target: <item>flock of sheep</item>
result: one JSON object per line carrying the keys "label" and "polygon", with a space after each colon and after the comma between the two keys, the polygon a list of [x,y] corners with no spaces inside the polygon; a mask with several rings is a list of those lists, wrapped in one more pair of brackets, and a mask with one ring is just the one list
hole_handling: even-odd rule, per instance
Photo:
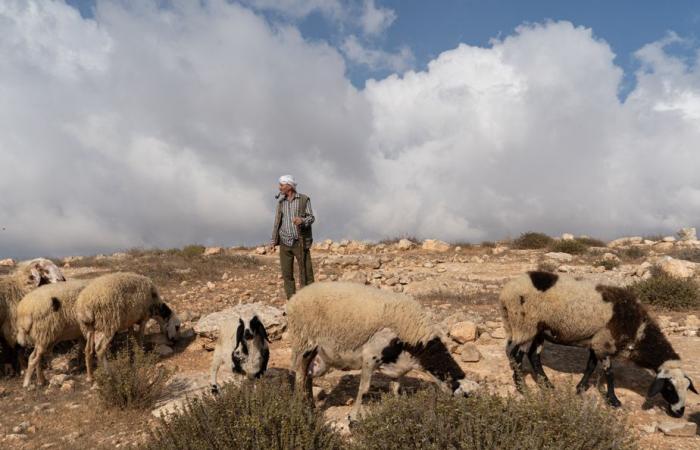
{"label": "flock of sheep", "polygon": [[[501,312],[508,337],[506,349],[516,387],[522,391],[524,384],[523,358],[527,355],[535,380],[546,386],[551,385],[542,367],[540,356],[545,341],[589,349],[589,360],[576,390],[583,393],[588,387],[589,379],[598,363],[602,364],[606,379],[608,404],[620,407],[615,391],[611,357],[624,357],[656,373],[647,395],[662,394],[668,405],[668,412],[675,417],[683,416],[688,391],[697,392],[691,380],[682,369],[679,356],[640,302],[629,290],[587,282],[546,272],[528,272],[508,282],[500,294]],[[296,384],[311,399],[313,378],[322,376],[330,369],[361,370],[359,389],[349,418],[355,421],[362,413],[362,399],[369,389],[372,373],[377,369],[391,378],[393,391],[399,394],[402,377],[412,370],[425,371],[445,391],[457,395],[468,395],[479,389],[478,384],[468,379],[445,345],[443,331],[433,323],[420,304],[408,296],[353,283],[320,282],[304,287],[287,303],[287,314]],[[45,383],[40,359],[58,342],[82,338],[85,342],[85,354],[88,380],[92,380],[94,355],[107,370],[106,353],[110,343],[117,332],[139,326],[138,336],[141,343],[147,321],[155,319],[169,339],[177,338],[180,323],[175,313],[162,301],[154,284],[146,277],[131,273],[107,274],[91,280],[65,280],[59,268],[44,258],[21,264],[13,273],[0,279],[0,319],[4,360],[20,370],[19,347],[33,348],[25,372],[23,386],[29,386],[34,371],[38,383]],[[250,378],[261,377],[266,371],[270,354],[265,326],[256,315],[235,319],[222,325],[211,365],[211,391],[218,394],[217,374],[221,365],[230,365],[232,371]]]}

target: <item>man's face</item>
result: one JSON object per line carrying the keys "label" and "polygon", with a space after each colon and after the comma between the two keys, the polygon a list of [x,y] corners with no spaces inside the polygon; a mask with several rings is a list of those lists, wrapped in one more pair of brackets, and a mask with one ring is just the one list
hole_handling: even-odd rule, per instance
{"label": "man's face", "polygon": [[293,189],[291,185],[280,183],[279,186],[279,190],[282,194],[286,195]]}

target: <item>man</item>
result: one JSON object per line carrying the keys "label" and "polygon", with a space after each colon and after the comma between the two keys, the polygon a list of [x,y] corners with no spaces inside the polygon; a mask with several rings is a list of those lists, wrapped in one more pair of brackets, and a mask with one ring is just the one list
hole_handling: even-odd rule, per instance
{"label": "man", "polygon": [[292,175],[284,175],[279,178],[279,188],[278,201],[270,248],[279,245],[280,264],[284,282],[285,293],[288,300],[296,291],[294,272],[294,257],[300,267],[300,287],[313,283],[314,279],[310,253],[310,249],[312,242],[312,229],[311,225],[315,220],[311,206],[309,197],[296,191],[297,185]]}

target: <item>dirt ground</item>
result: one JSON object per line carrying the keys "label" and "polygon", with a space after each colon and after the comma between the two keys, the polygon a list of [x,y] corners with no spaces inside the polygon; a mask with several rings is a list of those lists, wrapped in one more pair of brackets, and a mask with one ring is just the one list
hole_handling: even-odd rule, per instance
{"label": "dirt ground", "polygon": [[[378,252],[371,249],[338,255],[330,251],[312,251],[317,279],[331,279],[355,276],[358,271],[371,281],[407,277],[411,279],[401,289],[414,295],[433,311],[436,321],[452,317],[465,317],[479,324],[500,320],[496,305],[498,289],[511,277],[535,268],[541,262],[544,252],[507,250],[497,254],[490,248],[475,246],[456,251],[434,252],[419,250]],[[0,377],[0,397],[4,411],[0,418],[0,447],[30,449],[120,448],[139,445],[158,421],[151,411],[115,411],[101,405],[95,388],[88,384],[78,362],[66,370],[66,362],[78,352],[66,345],[56,351],[54,359],[47,364],[47,378],[67,372],[72,383],[22,390],[20,377]],[[201,316],[241,303],[263,302],[282,309],[285,303],[276,255],[257,255],[249,249],[228,249],[221,256],[185,258],[180,256],[134,252],[105,258],[89,258],[73,262],[64,270],[68,278],[91,278],[106,272],[128,270],[143,273],[155,279],[164,298],[183,319],[183,329],[191,328]],[[644,449],[700,449],[700,437],[668,437],[659,432],[648,433],[642,430],[653,423],[674,420],[665,414],[661,400],[648,401],[644,398],[653,375],[628,362],[615,361],[618,394],[624,406],[619,413],[628,417]],[[504,395],[513,391],[503,340],[491,337],[477,340],[481,360],[475,363],[460,363],[467,375]],[[211,343],[202,338],[194,337],[180,342],[172,355],[162,359],[165,365],[174,369],[178,378],[193,380],[195,385],[206,386],[211,353],[204,348]],[[326,398],[319,403],[330,420],[341,420],[347,414],[359,380],[355,372],[332,372],[315,383],[326,391]],[[586,351],[547,344],[543,357],[544,367],[556,385],[576,385],[586,362]],[[700,337],[675,333],[670,338],[692,378],[700,385]],[[283,338],[271,344],[270,373],[282,373],[289,368],[289,347]],[[585,276],[619,284],[625,284],[624,263],[620,270],[602,273],[583,269]],[[700,396],[689,394],[684,420],[700,423]],[[379,376],[374,379],[369,401],[389,389],[387,379]],[[653,316],[666,315],[666,320],[680,322],[689,314],[700,315],[700,311],[673,313],[652,310]],[[421,374],[413,374],[407,384],[409,391],[426,382]],[[576,258],[567,264],[572,267],[590,267],[591,258]],[[353,255],[375,259],[381,263],[381,268],[358,261],[352,260]],[[449,295],[450,283],[458,283],[461,295]],[[443,288],[432,294],[420,291],[431,284]],[[601,397],[597,389],[591,388],[585,395]],[[599,377],[599,388],[605,385]]]}

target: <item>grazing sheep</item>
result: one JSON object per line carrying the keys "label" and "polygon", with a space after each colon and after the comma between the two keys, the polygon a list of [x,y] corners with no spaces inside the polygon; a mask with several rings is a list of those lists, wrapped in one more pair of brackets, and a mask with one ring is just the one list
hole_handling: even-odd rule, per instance
{"label": "grazing sheep", "polygon": [[24,378],[23,387],[28,387],[30,383],[32,374],[36,370],[38,384],[44,384],[45,380],[41,364],[42,356],[47,352],[51,352],[54,345],[59,342],[81,338],[82,336],[75,314],[74,307],[80,292],[84,289],[88,282],[84,280],[70,280],[63,283],[52,284],[43,286],[27,294],[17,306],[17,343],[24,347],[34,347],[29,359],[28,365]]}
{"label": "grazing sheep", "polygon": [[87,340],[85,353],[88,381],[92,380],[94,353],[106,369],[107,365],[106,353],[111,340],[118,331],[129,329],[135,324],[139,324],[138,339],[142,344],[146,324],[151,318],[157,321],[163,333],[171,340],[176,338],[179,332],[180,322],[176,315],[161,299],[156,287],[148,277],[132,273],[113,273],[96,278],[81,292],[75,306],[76,315],[83,334]]}
{"label": "grazing sheep", "polygon": [[217,382],[217,376],[220,365],[230,363],[234,373],[245,375],[250,379],[261,377],[266,370],[269,359],[269,340],[264,326],[257,315],[247,318],[241,317],[228,321],[221,325],[219,338],[216,345],[211,365],[211,391],[215,394],[219,392],[219,386]]}
{"label": "grazing sheep", "polygon": [[0,279],[0,327],[2,331],[3,347],[9,354],[6,360],[11,361],[15,371],[19,373],[20,364],[17,353],[16,344],[16,308],[21,299],[27,294],[38,287],[47,284],[65,281],[65,277],[57,266],[48,259],[38,258],[29,261],[20,263],[12,273]]}
{"label": "grazing sheep", "polygon": [[662,332],[633,293],[627,289],[596,284],[550,273],[534,271],[520,276],[506,283],[500,295],[504,324],[509,336],[507,354],[514,372],[514,380],[518,389],[522,391],[522,358],[527,354],[533,368],[535,380],[541,377],[546,385],[551,385],[543,370],[540,360],[540,354],[545,340],[564,345],[584,347],[589,349],[589,359],[582,378],[577,386],[578,393],[587,390],[589,379],[598,362],[602,362],[607,384],[607,400],[613,406],[618,408],[621,404],[614,391],[614,379],[610,357],[621,356],[627,358],[642,367],[656,371],[656,377],[648,392],[649,397],[661,393],[669,405],[669,413],[679,418],[684,413],[687,391],[697,392],[691,380],[681,369],[680,358]]}
{"label": "grazing sheep", "polygon": [[465,379],[465,374],[451,355],[419,303],[408,296],[385,291],[355,283],[323,282],[307,286],[292,297],[287,306],[288,324],[292,348],[292,366],[296,373],[297,386],[306,390],[307,397],[311,398],[311,378],[322,375],[329,367],[344,370],[361,369],[361,378],[357,396],[350,418],[356,420],[361,411],[363,395],[367,393],[373,371],[378,369],[396,381],[392,383],[395,392],[399,391],[401,377],[413,369],[423,370],[430,374],[445,391],[465,395],[479,386]]}

